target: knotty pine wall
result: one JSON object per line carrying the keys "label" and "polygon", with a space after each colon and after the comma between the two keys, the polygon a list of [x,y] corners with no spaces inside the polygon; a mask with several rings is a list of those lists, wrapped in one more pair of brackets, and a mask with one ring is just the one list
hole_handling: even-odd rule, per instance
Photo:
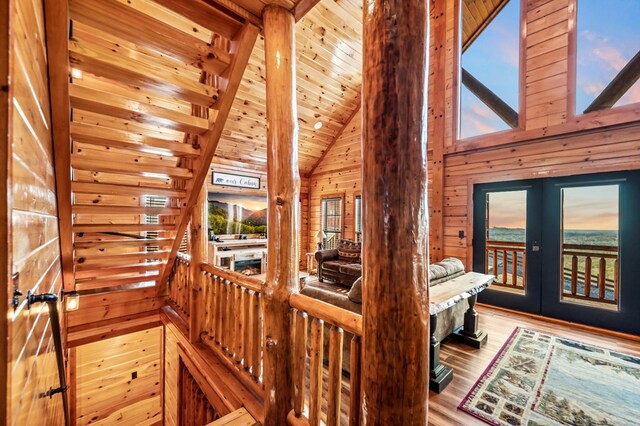
{"label": "knotty pine wall", "polygon": [[7,388],[7,400],[0,402],[7,410],[7,424],[26,425],[58,425],[64,423],[61,396],[41,397],[42,393],[59,386],[54,346],[48,309],[45,304],[37,304],[27,309],[25,298],[29,290],[35,293],[51,292],[58,293],[62,286],[51,127],[43,4],[41,0],[11,0],[0,5],[3,14],[10,10],[10,26],[2,26],[3,31],[9,28],[10,83],[8,92],[9,110],[0,110],[8,124],[9,143],[2,143],[3,168],[7,167],[7,194],[1,194],[7,201],[6,210],[2,212],[2,217],[9,220],[6,238],[7,244],[2,250],[8,253],[8,275],[14,274],[16,280],[9,280],[4,294],[10,298],[15,288],[22,291],[19,307],[1,315],[8,319],[8,339],[0,341],[0,349],[8,354],[8,379],[0,385]]}
{"label": "knotty pine wall", "polygon": [[72,386],[75,390],[74,400],[71,402],[73,418],[77,425],[97,424],[102,425],[121,424],[134,425],[151,425],[162,424],[162,380],[163,326],[158,326],[153,328],[108,339],[76,347],[71,349]]}

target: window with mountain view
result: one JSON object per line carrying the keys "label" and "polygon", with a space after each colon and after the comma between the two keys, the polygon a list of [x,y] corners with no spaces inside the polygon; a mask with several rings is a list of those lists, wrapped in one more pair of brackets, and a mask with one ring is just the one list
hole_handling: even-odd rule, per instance
{"label": "window with mountain view", "polygon": [[638,26],[640,19],[640,0],[587,0],[577,1],[577,24],[576,35],[577,45],[576,68],[576,113],[580,114],[640,102],[640,84],[638,80],[640,63],[640,40]]}
{"label": "window with mountain view", "polygon": [[520,2],[515,0],[505,2],[496,0],[461,0],[460,60],[459,125],[459,138],[463,139],[518,127],[519,91]]}

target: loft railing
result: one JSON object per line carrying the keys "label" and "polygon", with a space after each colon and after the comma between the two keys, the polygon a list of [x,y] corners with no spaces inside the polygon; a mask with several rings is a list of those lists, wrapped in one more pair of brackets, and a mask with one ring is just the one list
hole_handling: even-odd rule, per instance
{"label": "loft railing", "polygon": [[168,292],[169,301],[173,306],[174,310],[187,322],[190,315],[191,279],[191,270],[190,272],[191,263],[189,257],[181,253],[177,253],[176,261],[173,268],[172,274],[169,281]]}
{"label": "loft railing", "polygon": [[204,303],[200,327],[202,340],[207,346],[216,351],[231,364],[240,375],[245,383],[250,383],[253,388],[259,391],[263,390],[262,377],[262,346],[263,342],[262,303],[262,281],[258,279],[235,272],[223,269],[207,264],[201,264],[201,270],[204,275],[204,284],[203,293]]}
{"label": "loft railing", "polygon": [[[290,426],[306,425],[315,426],[324,423],[329,426],[341,424],[342,390],[343,386],[350,388],[348,416],[349,425],[359,425],[361,398],[360,392],[361,374],[361,356],[362,316],[301,294],[292,294],[289,299],[290,306],[295,309],[294,368],[294,408],[289,414],[287,421]],[[345,333],[352,335],[350,342],[350,357],[349,361],[350,372],[348,384],[343,382],[343,354]],[[328,331],[328,367],[326,371],[323,366],[325,345],[324,333]],[[324,381],[327,386],[326,399],[323,398]],[[321,408],[326,405],[327,409],[325,414]],[[307,383],[307,369],[309,373],[309,383]]]}
{"label": "loft railing", "polygon": [[522,242],[514,242],[491,240],[486,242],[485,255],[485,272],[496,276],[496,281],[493,285],[512,288],[520,290],[524,290],[526,286],[526,243]]}
{"label": "loft railing", "polygon": [[617,304],[619,283],[618,246],[605,246],[577,244],[563,244],[562,249],[563,289],[562,294],[564,298],[611,304]]}

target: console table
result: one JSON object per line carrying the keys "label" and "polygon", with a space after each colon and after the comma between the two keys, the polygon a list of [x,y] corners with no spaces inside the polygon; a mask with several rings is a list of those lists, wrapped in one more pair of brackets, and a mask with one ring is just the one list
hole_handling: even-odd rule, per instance
{"label": "console table", "polygon": [[232,271],[240,272],[250,264],[252,268],[257,269],[257,273],[251,275],[257,275],[266,271],[267,239],[229,239],[218,241],[209,241],[209,257],[208,262],[216,266],[228,269]]}
{"label": "console table", "polygon": [[430,363],[430,389],[439,393],[450,383],[453,377],[453,370],[449,367],[440,364],[440,343],[435,336],[435,332],[437,324],[437,315],[456,304],[466,299],[468,301],[469,307],[464,316],[464,325],[455,331],[452,336],[457,339],[476,348],[480,348],[487,341],[487,333],[478,329],[478,314],[474,307],[477,300],[477,295],[495,281],[495,276],[487,275],[474,272],[470,272],[458,277],[454,278],[444,283],[430,287],[430,328],[431,336],[429,365]]}

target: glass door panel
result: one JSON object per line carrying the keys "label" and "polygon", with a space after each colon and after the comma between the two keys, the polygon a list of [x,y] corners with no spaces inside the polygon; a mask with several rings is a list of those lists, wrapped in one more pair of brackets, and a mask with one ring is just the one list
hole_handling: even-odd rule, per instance
{"label": "glass door panel", "polygon": [[619,184],[608,185],[561,188],[561,278],[561,300],[563,301],[604,308],[617,309],[618,302],[619,268]]}
{"label": "glass door panel", "polygon": [[513,191],[491,192],[486,193],[486,218],[485,267],[485,273],[496,276],[495,289],[524,294],[526,282],[524,271],[526,266],[526,233],[527,211],[527,191],[523,190]]}

